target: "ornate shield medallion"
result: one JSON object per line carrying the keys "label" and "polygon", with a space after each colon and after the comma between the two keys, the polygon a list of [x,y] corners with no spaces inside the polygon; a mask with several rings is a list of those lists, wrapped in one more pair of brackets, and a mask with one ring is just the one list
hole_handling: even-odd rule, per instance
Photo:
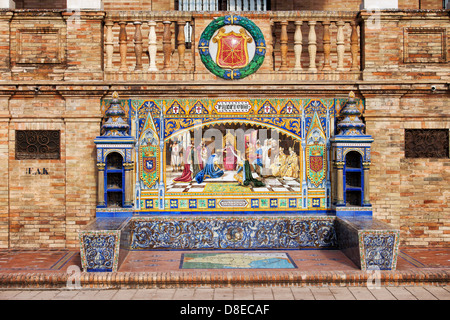
{"label": "ornate shield medallion", "polygon": [[144,171],[150,174],[156,170],[156,157],[144,157],[143,159],[144,165],[143,167]]}
{"label": "ornate shield medallion", "polygon": [[307,146],[307,167],[308,165],[307,175],[309,180],[315,187],[319,187],[321,183],[322,183],[326,176],[326,169],[324,165],[324,160],[325,154],[324,156],[325,145],[317,144],[318,145]]}
{"label": "ornate shield medallion", "polygon": [[140,159],[141,157],[140,166],[140,173],[141,179],[148,188],[150,188],[154,185],[158,178],[158,171],[157,169],[159,165],[158,164],[159,155],[158,146],[144,146],[140,147]]}
{"label": "ornate shield medallion", "polygon": [[318,172],[322,170],[323,166],[323,157],[321,156],[310,156],[310,169],[315,172]]}
{"label": "ornate shield medallion", "polygon": [[201,35],[198,47],[201,59],[207,69],[214,74],[225,79],[241,79],[255,72],[263,63],[266,50],[265,40],[261,31],[253,22],[246,18],[239,16],[229,15],[214,19],[206,28]]}
{"label": "ornate shield medallion", "polygon": [[247,43],[251,43],[253,40],[247,33],[244,28],[240,28],[239,34],[235,33],[234,31],[226,32],[225,28],[220,28],[218,34],[213,38],[213,42],[218,43],[218,48],[216,57],[216,61],[217,65],[223,68],[228,68],[233,69],[242,68],[248,64],[249,57],[248,52]]}

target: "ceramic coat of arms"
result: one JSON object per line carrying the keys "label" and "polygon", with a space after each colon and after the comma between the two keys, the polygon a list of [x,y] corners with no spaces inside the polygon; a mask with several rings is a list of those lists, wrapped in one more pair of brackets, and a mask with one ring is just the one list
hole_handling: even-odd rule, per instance
{"label": "ceramic coat of arms", "polygon": [[259,28],[250,20],[244,17],[231,15],[217,18],[208,25],[201,36],[198,47],[201,59],[208,70],[217,76],[228,80],[241,79],[254,73],[263,63],[266,51],[266,46],[263,34]]}

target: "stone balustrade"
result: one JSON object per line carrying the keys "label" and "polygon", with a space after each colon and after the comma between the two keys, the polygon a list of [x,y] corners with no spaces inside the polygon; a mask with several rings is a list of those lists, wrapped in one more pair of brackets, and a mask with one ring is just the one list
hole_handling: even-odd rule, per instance
{"label": "stone balustrade", "polygon": [[[356,72],[360,72],[360,63],[359,61],[360,51],[358,27],[359,22],[356,12],[332,12],[310,11],[291,11],[287,12],[271,12],[271,22],[275,27],[279,24],[280,36],[280,65],[278,71],[287,71],[312,73],[323,72],[336,72],[341,73]],[[294,27],[293,44],[289,43],[288,29],[290,26]],[[293,66],[289,64],[289,50],[293,47],[291,58],[294,62]],[[277,33],[276,29],[271,32]]]}
{"label": "stone balustrade", "polygon": [[[0,71],[3,81],[76,81],[137,82],[176,81],[221,81],[203,65],[198,50],[198,44],[202,33],[212,20],[231,12],[139,11],[94,11],[1,9],[0,14],[0,55],[7,58],[0,61]],[[260,28],[266,43],[265,57],[257,72],[249,75],[244,81],[359,81],[395,79],[410,80],[414,79],[444,81],[448,78],[446,46],[440,39],[445,38],[449,12],[442,10],[382,11],[374,26],[371,13],[363,10],[358,12],[344,11],[288,11],[238,12],[251,20]],[[431,27],[422,27],[425,20],[434,21]],[[432,49],[429,55],[421,54]],[[383,55],[379,53],[383,43]],[[417,68],[417,63],[422,63],[421,68]]]}
{"label": "stone balustrade", "polygon": [[[186,70],[185,59],[185,36],[184,29],[187,23],[192,23],[192,17],[190,13],[177,11],[169,12],[146,12],[121,11],[108,14],[105,19],[105,72],[154,72],[162,70],[167,71],[170,67],[173,53],[172,46],[173,35],[177,34],[176,40],[178,55],[178,65],[177,70]],[[128,62],[130,53],[129,46],[133,46],[134,61],[131,68]],[[158,46],[162,54],[162,67],[157,67],[157,60]],[[119,60],[118,66],[114,64],[115,46],[118,46]],[[130,43],[129,30],[130,25],[133,29],[133,43]],[[143,60],[144,53],[148,58],[148,63],[144,69]],[[115,36],[113,28],[118,26],[119,30]],[[162,39],[158,39],[157,32],[162,33]],[[145,34],[146,40],[144,37],[143,27],[147,28]],[[158,45],[158,41],[162,41],[162,48]],[[174,28],[178,29],[174,33]],[[146,45],[144,49],[144,42]]]}
{"label": "stone balustrade", "polygon": [[[214,17],[228,14],[224,12],[210,12],[202,13],[175,11],[165,12],[120,11],[116,12],[107,12],[104,25],[105,43],[105,80],[131,81],[148,80],[214,80],[215,76],[209,73],[197,57],[197,42],[204,29]],[[359,22],[356,12],[280,11],[267,13],[244,12],[240,14],[253,20],[262,30],[266,40],[267,50],[264,64],[257,73],[248,78],[255,80],[267,79],[267,73],[271,74],[270,79],[274,79],[343,80],[357,80],[360,76],[360,65]]]}

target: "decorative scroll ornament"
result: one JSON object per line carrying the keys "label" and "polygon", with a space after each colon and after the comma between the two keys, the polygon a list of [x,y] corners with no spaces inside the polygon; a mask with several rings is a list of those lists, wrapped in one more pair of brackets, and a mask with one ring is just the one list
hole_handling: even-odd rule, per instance
{"label": "decorative scroll ornament", "polygon": [[253,22],[246,18],[239,16],[228,15],[226,16],[217,18],[208,25],[201,35],[198,47],[201,59],[208,70],[217,76],[227,80],[240,79],[252,74],[262,65],[265,56],[266,48],[264,37],[261,31]]}

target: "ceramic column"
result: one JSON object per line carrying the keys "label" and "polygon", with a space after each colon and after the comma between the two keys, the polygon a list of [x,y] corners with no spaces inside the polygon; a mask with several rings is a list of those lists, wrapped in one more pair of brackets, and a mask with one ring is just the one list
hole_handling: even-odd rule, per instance
{"label": "ceramic column", "polygon": [[370,182],[369,184],[370,177],[369,173],[370,163],[365,162],[363,163],[364,177],[364,193],[363,206],[370,206],[370,192],[369,188]]}
{"label": "ceramic column", "polygon": [[100,207],[104,207],[105,205],[105,192],[104,188],[105,172],[105,163],[97,163],[98,173],[98,182],[97,187],[98,185],[97,196],[97,206]]}
{"label": "ceramic column", "polygon": [[337,191],[336,189],[337,195],[337,200],[336,205],[339,206],[345,206],[344,197],[344,187],[343,174],[344,162],[336,162],[335,165],[336,170],[337,174]]}
{"label": "ceramic column", "polygon": [[126,162],[128,163],[124,163],[125,179],[125,196],[124,207],[132,207],[133,191],[133,170],[134,164],[131,162]]}

